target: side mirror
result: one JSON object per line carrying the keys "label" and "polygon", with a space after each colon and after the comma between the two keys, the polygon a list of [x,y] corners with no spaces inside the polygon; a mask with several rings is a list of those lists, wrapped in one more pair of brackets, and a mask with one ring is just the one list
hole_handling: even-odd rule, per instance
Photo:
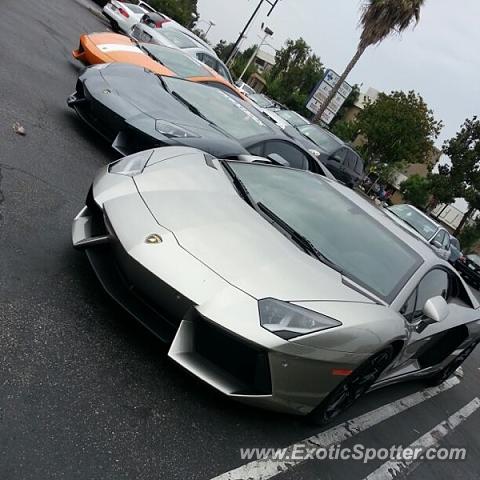
{"label": "side mirror", "polygon": [[288,167],[289,166],[290,166],[289,162],[286,160],[280,155],[275,153],[270,153],[272,154],[267,155],[267,158],[274,164]]}
{"label": "side mirror", "polygon": [[437,296],[431,298],[427,300],[423,308],[423,312],[425,316],[432,320],[432,323],[442,322],[449,314],[449,307],[445,299],[441,296]]}
{"label": "side mirror", "polygon": [[443,248],[442,244],[438,241],[436,240],[432,240],[431,243],[433,246],[440,249],[441,248]]}

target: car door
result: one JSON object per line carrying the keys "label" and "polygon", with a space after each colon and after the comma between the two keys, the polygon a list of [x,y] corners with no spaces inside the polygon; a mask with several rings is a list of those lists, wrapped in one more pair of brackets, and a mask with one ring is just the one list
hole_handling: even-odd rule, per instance
{"label": "car door", "polygon": [[342,147],[336,151],[331,154],[328,158],[327,162],[327,166],[332,173],[335,177],[345,183],[348,180],[345,174],[345,168],[344,164],[347,156],[348,148]]}
{"label": "car door", "polygon": [[448,232],[442,229],[441,228],[438,232],[430,242],[431,246],[440,257],[448,261],[450,254],[450,241]]}
{"label": "car door", "polygon": [[[435,366],[443,361],[457,349],[468,342],[471,332],[466,325],[480,316],[472,307],[469,296],[457,275],[442,266],[438,266],[427,272],[415,287],[400,311],[405,320],[406,336],[406,342],[402,351],[396,361],[392,370],[401,373]],[[447,302],[449,311],[447,317],[439,322],[434,322],[425,315],[423,310],[427,300],[439,296],[443,297]]]}

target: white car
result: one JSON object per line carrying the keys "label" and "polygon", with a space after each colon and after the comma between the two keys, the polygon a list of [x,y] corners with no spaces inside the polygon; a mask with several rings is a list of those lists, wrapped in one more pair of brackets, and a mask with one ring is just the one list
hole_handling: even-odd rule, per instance
{"label": "white car", "polygon": [[112,0],[103,7],[103,14],[109,21],[113,30],[116,31],[121,31],[128,33],[135,24],[138,23],[148,10],[142,5],[138,5],[131,3],[126,3],[116,0]]}
{"label": "white car", "polygon": [[445,260],[449,260],[451,253],[451,236],[447,230],[435,222],[429,217],[419,210],[411,205],[405,204],[399,204],[389,207],[385,210],[389,216],[399,223],[403,224],[410,232],[428,244],[435,252],[438,256]]}

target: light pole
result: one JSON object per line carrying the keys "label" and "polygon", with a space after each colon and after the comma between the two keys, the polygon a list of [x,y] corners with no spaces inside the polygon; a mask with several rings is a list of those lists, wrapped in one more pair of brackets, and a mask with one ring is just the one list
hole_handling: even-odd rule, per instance
{"label": "light pole", "polygon": [[243,76],[244,76],[248,69],[260,50],[260,49],[266,42],[267,37],[268,37],[272,36],[274,32],[269,28],[267,26],[264,30],[265,35],[260,43],[253,53],[237,81],[242,81]]}
{"label": "light pole", "polygon": [[205,32],[205,36],[208,35],[208,34],[210,30],[213,26],[216,26],[215,22],[214,22],[211,20],[207,21],[203,19],[200,19],[196,21],[196,23],[197,27],[200,22],[204,22],[208,24],[209,25],[206,31]]}
{"label": "light pole", "polygon": [[255,18],[261,7],[265,1],[270,5],[270,9],[267,15],[268,18],[273,11],[280,0],[260,0],[259,3],[242,31],[239,36],[231,51],[226,63],[229,66],[235,56],[239,47],[240,43],[244,37],[250,25]]}

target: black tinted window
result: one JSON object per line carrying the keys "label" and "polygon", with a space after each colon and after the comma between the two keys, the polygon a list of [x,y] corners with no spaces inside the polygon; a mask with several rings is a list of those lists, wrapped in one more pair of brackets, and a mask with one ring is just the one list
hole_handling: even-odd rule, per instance
{"label": "black tinted window", "polygon": [[363,175],[364,173],[364,163],[362,159],[357,154],[357,159],[355,168],[355,172],[360,175]]}
{"label": "black tinted window", "polygon": [[332,159],[333,159],[338,162],[343,164],[345,162],[347,154],[347,149],[343,148],[342,148],[338,150],[332,155]]}
{"label": "black tinted window", "polygon": [[435,269],[428,273],[421,281],[418,287],[417,300],[415,310],[415,318],[422,316],[422,310],[427,300],[436,296],[441,296],[446,299],[448,298],[449,284],[449,277],[446,271],[439,269]]}
{"label": "black tinted window", "polygon": [[355,170],[357,160],[358,156],[352,151],[349,150],[347,153],[345,165],[348,168],[353,171]]}
{"label": "black tinted window", "polygon": [[308,168],[308,160],[304,152],[295,146],[287,142],[281,141],[271,141],[266,143],[265,150],[265,154],[266,156],[272,153],[276,153],[286,160],[292,168],[300,169],[304,170]]}

